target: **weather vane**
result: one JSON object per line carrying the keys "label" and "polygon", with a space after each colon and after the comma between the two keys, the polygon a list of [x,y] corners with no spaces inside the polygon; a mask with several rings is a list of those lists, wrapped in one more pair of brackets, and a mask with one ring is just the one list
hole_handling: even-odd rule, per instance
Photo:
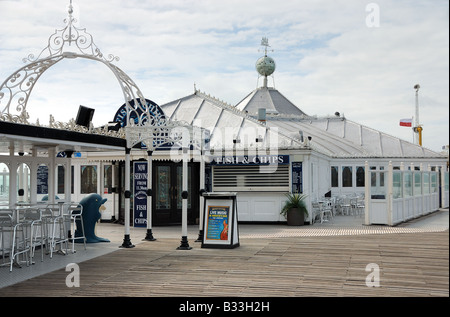
{"label": "weather vane", "polygon": [[[266,57],[267,55],[268,47],[270,47],[268,38],[266,37],[262,37],[260,46],[264,46],[264,51]],[[274,51],[272,50],[271,50],[272,52]]]}

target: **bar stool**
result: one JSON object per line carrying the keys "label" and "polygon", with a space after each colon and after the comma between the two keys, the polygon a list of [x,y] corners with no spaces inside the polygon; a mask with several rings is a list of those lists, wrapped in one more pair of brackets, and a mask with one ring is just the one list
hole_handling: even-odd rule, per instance
{"label": "bar stool", "polygon": [[84,228],[83,217],[82,218],[83,207],[82,205],[74,204],[70,204],[67,208],[66,214],[70,219],[71,226],[73,234],[72,239],[71,237],[72,243],[72,253],[75,253],[75,240],[77,240],[82,239],[84,244],[84,248],[86,251],[86,240]]}
{"label": "bar stool", "polygon": [[[68,248],[68,234],[67,227],[66,223],[67,221],[62,209],[62,206],[56,208],[48,207],[51,211],[52,216],[51,223],[51,234],[49,246],[50,252],[50,257],[51,259],[56,251],[56,247],[59,243],[60,247],[59,253],[66,255]],[[65,245],[65,251],[63,251],[63,245]]]}
{"label": "bar stool", "polygon": [[13,223],[12,219],[13,215],[13,211],[11,210],[2,210],[2,214],[0,214],[0,249],[2,256],[2,262],[0,265],[4,266],[7,262],[6,261],[6,254],[7,256],[10,250],[11,236],[11,235],[13,227]]}
{"label": "bar stool", "polygon": [[33,265],[33,260],[36,246],[40,245],[41,251],[41,263],[44,258],[44,244],[48,245],[47,244],[48,240],[48,233],[46,229],[47,226],[44,223],[41,208],[31,208],[26,210],[25,215],[25,220],[30,221],[30,244],[31,242],[30,260]]}
{"label": "bar stool", "polygon": [[[26,210],[19,209],[15,212],[17,213],[17,218],[13,220],[13,234],[11,243],[12,243],[10,255],[10,271],[11,273],[14,264],[19,267],[21,267],[20,263],[24,261],[28,267],[30,263],[29,255],[31,251],[31,222],[27,220],[25,216]],[[18,257],[21,255],[23,256],[23,261]]]}

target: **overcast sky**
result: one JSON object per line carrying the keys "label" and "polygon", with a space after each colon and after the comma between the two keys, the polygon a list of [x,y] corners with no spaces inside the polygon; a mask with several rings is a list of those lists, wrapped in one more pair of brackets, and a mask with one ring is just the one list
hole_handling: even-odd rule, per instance
{"label": "overcast sky", "polygon": [[[147,98],[161,105],[193,93],[194,87],[234,106],[259,85],[254,63],[263,54],[260,44],[262,36],[269,38],[270,49],[269,54],[276,61],[276,70],[269,83],[307,114],[321,116],[332,115],[337,111],[353,121],[412,142],[412,129],[398,126],[401,119],[415,116],[415,84],[419,84],[420,122],[423,126],[423,146],[439,152],[449,142],[449,0],[389,0],[383,1],[341,0],[280,1],[266,0],[73,0],[77,26],[84,28],[93,36],[95,43],[105,55],[112,54],[121,58],[115,64],[131,77]],[[58,122],[76,118],[79,104],[95,109],[94,124],[99,125],[112,120],[116,111],[124,102],[123,94],[113,74],[105,65],[84,59],[64,60],[47,70],[38,81],[31,95],[27,108],[33,123],[38,117],[42,125],[47,124],[50,112]],[[64,27],[69,0],[0,0],[0,82],[25,65],[21,59],[32,53],[36,56],[47,46],[50,35]]]}

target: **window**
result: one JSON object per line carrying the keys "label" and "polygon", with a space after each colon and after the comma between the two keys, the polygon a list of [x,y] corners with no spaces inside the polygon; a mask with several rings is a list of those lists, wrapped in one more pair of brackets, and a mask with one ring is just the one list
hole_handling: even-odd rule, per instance
{"label": "window", "polygon": [[352,167],[348,166],[344,166],[342,172],[342,179],[343,183],[342,186],[345,187],[352,187]]}
{"label": "window", "polygon": [[422,195],[421,173],[422,172],[417,171],[415,172],[414,173],[414,196],[418,196]]}
{"label": "window", "polygon": [[406,172],[404,172],[404,193],[405,197],[409,197],[413,195],[412,190],[413,192],[412,181],[412,173],[408,171]]}
{"label": "window", "polygon": [[9,202],[9,169],[8,165],[4,163],[0,163],[0,205],[7,205]]}
{"label": "window", "polygon": [[356,168],[356,186],[359,187],[364,187],[365,185],[365,171],[364,167],[360,166]]}
{"label": "window", "polygon": [[339,187],[338,176],[338,166],[331,166],[331,186],[334,187]]}
{"label": "window", "polygon": [[402,172],[400,171],[394,171],[393,174],[393,198],[402,198],[403,195],[402,194],[403,187],[402,186]]}
{"label": "window", "polygon": [[80,186],[81,190],[81,194],[96,193],[97,191],[97,166],[93,165],[82,165],[81,168],[81,182]]}
{"label": "window", "polygon": [[112,165],[104,165],[104,182],[103,187],[104,194],[111,194],[112,192]]}
{"label": "window", "polygon": [[430,183],[429,172],[424,172],[423,175],[423,194],[429,194],[430,192]]}
{"label": "window", "polygon": [[65,192],[65,181],[64,183],[65,177],[65,171],[64,166],[60,165],[58,165],[57,168],[57,194],[64,194]]}
{"label": "window", "polygon": [[213,191],[231,191],[229,190],[244,191],[256,190],[265,191],[289,191],[290,187],[289,180],[289,165],[278,165],[275,171],[272,165],[252,165],[248,166],[214,166],[213,173]]}

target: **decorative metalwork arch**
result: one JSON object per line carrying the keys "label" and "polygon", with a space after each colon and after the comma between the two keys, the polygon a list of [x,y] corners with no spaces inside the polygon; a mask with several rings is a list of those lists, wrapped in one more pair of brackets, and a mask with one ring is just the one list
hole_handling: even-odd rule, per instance
{"label": "decorative metalwork arch", "polygon": [[[68,10],[69,16],[63,21],[67,24],[63,29],[57,30],[48,38],[48,44],[40,53],[36,59],[32,53],[22,60],[28,65],[19,69],[7,78],[0,87],[0,119],[20,123],[28,124],[29,115],[26,108],[32,91],[37,81],[44,72],[57,63],[65,58],[85,58],[103,63],[113,72],[121,87],[127,108],[127,118],[136,117],[140,118],[136,125],[145,124],[141,118],[150,118],[150,115],[147,103],[141,91],[131,78],[122,70],[111,62],[118,61],[118,57],[111,54],[106,58],[94,42],[91,34],[87,33],[85,28],[79,28],[75,26],[76,20],[72,15],[73,11],[71,3]],[[75,52],[65,50],[67,45],[76,50]],[[130,120],[129,125],[132,126],[136,124],[134,120]],[[18,113],[14,114],[11,110],[15,109]],[[129,104],[131,100],[134,100],[133,105]],[[2,106],[2,101],[6,102]]]}

